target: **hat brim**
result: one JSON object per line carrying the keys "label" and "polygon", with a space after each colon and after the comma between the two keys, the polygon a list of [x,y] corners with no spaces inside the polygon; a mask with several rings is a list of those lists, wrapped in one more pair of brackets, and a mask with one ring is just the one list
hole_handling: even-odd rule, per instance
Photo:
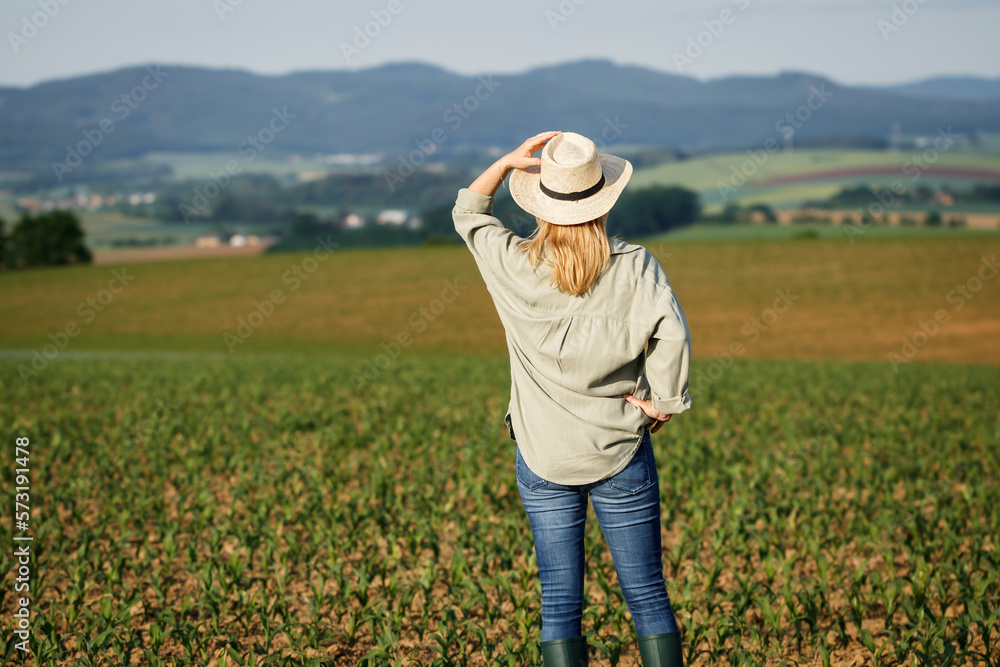
{"label": "hat brim", "polygon": [[584,223],[598,218],[610,211],[632,175],[632,164],[626,160],[612,155],[599,153],[598,157],[605,179],[605,185],[600,191],[584,199],[572,201],[557,200],[547,196],[540,190],[540,166],[533,166],[526,169],[515,169],[511,174],[509,180],[509,189],[514,200],[525,211],[547,222],[557,225],[571,225]]}

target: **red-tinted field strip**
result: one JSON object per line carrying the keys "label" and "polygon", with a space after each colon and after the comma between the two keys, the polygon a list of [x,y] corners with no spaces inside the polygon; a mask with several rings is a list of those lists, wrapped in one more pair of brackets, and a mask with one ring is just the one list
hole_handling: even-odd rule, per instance
{"label": "red-tinted field strip", "polygon": [[909,171],[903,171],[901,167],[883,166],[851,168],[812,172],[778,177],[753,181],[747,184],[756,187],[764,187],[821,180],[848,178],[866,176],[891,175],[898,175],[902,177],[912,178],[918,169],[921,176],[928,177],[944,177],[1000,181],[1000,171],[979,169],[961,168],[933,167],[922,169],[920,164],[915,162]]}

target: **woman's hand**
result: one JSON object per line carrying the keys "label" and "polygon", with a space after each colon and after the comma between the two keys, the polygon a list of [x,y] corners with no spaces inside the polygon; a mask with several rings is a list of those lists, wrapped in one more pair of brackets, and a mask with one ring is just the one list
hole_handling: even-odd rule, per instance
{"label": "woman's hand", "polygon": [[532,154],[541,148],[552,138],[562,131],[549,131],[534,136],[528,139],[516,149],[500,158],[477,178],[468,188],[473,191],[488,196],[493,196],[511,169],[523,169],[540,164],[542,159],[532,157]]}
{"label": "woman's hand", "polygon": [[562,131],[549,131],[534,136],[528,139],[519,147],[502,158],[506,166],[513,169],[522,169],[541,164],[541,157],[532,157],[533,154],[540,149],[550,140]]}
{"label": "woman's hand", "polygon": [[671,415],[663,413],[656,409],[653,405],[652,399],[643,401],[638,399],[631,394],[627,393],[622,395],[626,401],[641,408],[644,413],[649,417],[656,421],[650,428],[650,433],[656,433],[671,417]]}

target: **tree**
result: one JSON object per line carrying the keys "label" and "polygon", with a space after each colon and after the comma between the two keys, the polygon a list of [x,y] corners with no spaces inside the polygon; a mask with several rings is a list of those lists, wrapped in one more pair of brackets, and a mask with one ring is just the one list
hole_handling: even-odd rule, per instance
{"label": "tree", "polygon": [[93,259],[91,253],[84,243],[84,233],[80,221],[72,211],[57,210],[33,216],[25,212],[6,241],[5,254],[5,265],[14,268],[81,263],[90,263]]}
{"label": "tree", "polygon": [[[664,232],[693,223],[700,215],[700,201],[697,193],[678,186],[653,186],[623,193],[610,211],[607,226],[607,235],[625,238],[638,238]],[[525,238],[533,233],[537,225],[536,217],[522,210],[511,197],[501,191],[497,194],[492,212],[508,229]],[[460,244],[461,240],[455,231],[452,216],[453,203],[425,210],[422,214],[424,238],[452,239]]]}
{"label": "tree", "polygon": [[723,223],[734,223],[739,221],[739,218],[742,208],[736,203],[731,202],[726,204],[722,212],[718,216],[718,222]]}
{"label": "tree", "polygon": [[280,222],[294,217],[294,211],[289,207],[285,207],[245,196],[240,197],[227,195],[219,198],[218,202],[214,204],[210,217],[213,221],[244,222]]}
{"label": "tree", "polygon": [[632,238],[661,233],[693,223],[700,214],[700,201],[697,193],[679,186],[655,186],[636,190],[621,196],[610,213],[608,227],[609,234],[619,234],[623,237]]}
{"label": "tree", "polygon": [[756,213],[760,214],[765,222],[770,223],[777,223],[777,217],[773,210],[769,205],[763,204],[756,204],[751,206],[747,209],[751,214]]}
{"label": "tree", "polygon": [[5,250],[6,242],[6,224],[2,218],[0,218],[0,269],[4,268],[6,264],[6,254]]}
{"label": "tree", "polygon": [[974,186],[971,193],[971,197],[973,200],[996,201],[1000,201],[1000,185],[983,184],[979,184]]}

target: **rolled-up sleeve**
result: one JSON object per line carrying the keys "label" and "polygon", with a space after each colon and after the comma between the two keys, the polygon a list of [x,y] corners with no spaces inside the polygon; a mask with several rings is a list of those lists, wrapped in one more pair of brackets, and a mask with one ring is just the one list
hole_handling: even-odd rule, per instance
{"label": "rolled-up sleeve", "polygon": [[496,218],[492,216],[494,197],[484,195],[463,187],[458,193],[453,213],[454,227],[466,243],[481,266],[484,260],[489,267],[495,268],[505,254],[509,252],[520,238],[512,231],[508,229]]}
{"label": "rolled-up sleeve", "polygon": [[667,285],[663,287],[652,311],[652,321],[653,328],[646,351],[645,374],[651,390],[650,397],[656,409],[666,414],[678,414],[691,407],[691,399],[688,394],[689,372],[691,350],[690,335],[682,309],[671,288]]}

